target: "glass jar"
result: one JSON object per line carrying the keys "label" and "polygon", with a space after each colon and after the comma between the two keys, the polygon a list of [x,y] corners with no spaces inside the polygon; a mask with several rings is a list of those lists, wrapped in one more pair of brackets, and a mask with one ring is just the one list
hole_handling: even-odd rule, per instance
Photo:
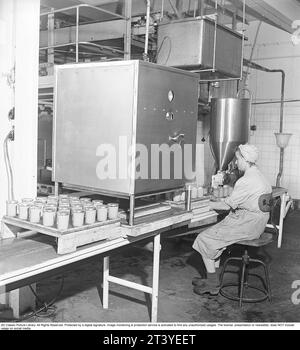
{"label": "glass jar", "polygon": [[41,210],[40,209],[38,206],[33,205],[29,207],[29,219],[31,223],[39,223],[40,221]]}
{"label": "glass jar", "polygon": [[108,203],[107,207],[108,209],[108,219],[113,220],[111,219],[116,219],[118,218],[118,214],[119,204],[117,203]]}
{"label": "glass jar", "polygon": [[15,217],[17,214],[17,206],[18,202],[14,200],[7,200],[6,203],[6,215],[10,217]]}
{"label": "glass jar", "polygon": [[98,221],[102,222],[107,220],[108,209],[106,205],[101,205],[97,206],[97,221]]}
{"label": "glass jar", "polygon": [[54,226],[55,216],[55,212],[54,210],[50,208],[45,208],[43,212],[43,225],[49,227],[50,227]]}
{"label": "glass jar", "polygon": [[81,210],[73,210],[72,215],[72,223],[74,227],[78,227],[83,226],[84,222],[84,212]]}
{"label": "glass jar", "polygon": [[103,200],[93,200],[92,202],[95,207],[99,206],[97,205],[102,205],[103,204]]}
{"label": "glass jar", "polygon": [[19,203],[18,207],[19,211],[19,218],[23,220],[27,220],[28,218],[29,205],[26,203]]}
{"label": "glass jar", "polygon": [[191,189],[191,197],[192,199],[196,199],[198,195],[197,187],[196,186],[192,186]]}
{"label": "glass jar", "polygon": [[217,198],[221,197],[220,196],[220,194],[219,187],[215,188],[213,188],[213,196]]}
{"label": "glass jar", "polygon": [[198,198],[200,198],[204,196],[203,186],[202,188],[202,186],[198,186],[197,189],[197,194]]}
{"label": "glass jar", "polygon": [[93,207],[88,207],[87,209],[86,207],[85,214],[85,223],[87,224],[91,224],[95,223],[96,219],[96,209]]}
{"label": "glass jar", "polygon": [[57,226],[58,230],[64,230],[68,229],[69,224],[69,220],[70,216],[69,212],[62,210],[57,212]]}

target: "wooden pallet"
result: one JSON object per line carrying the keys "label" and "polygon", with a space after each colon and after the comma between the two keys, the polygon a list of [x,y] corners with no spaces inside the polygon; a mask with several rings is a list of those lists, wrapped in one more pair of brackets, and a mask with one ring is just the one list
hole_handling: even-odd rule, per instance
{"label": "wooden pallet", "polygon": [[2,231],[4,235],[8,236],[7,232],[10,232],[12,236],[20,233],[20,229],[24,229],[35,232],[55,237],[57,245],[57,254],[63,254],[73,252],[79,247],[84,245],[102,240],[117,238],[122,236],[122,232],[120,228],[120,219],[110,220],[103,222],[98,222],[88,225],[84,225],[80,227],[70,227],[65,230],[59,230],[53,227],[47,227],[39,223],[34,223],[14,217],[4,216],[2,220]]}
{"label": "wooden pallet", "polygon": [[[211,198],[211,196],[206,196],[199,198],[191,199],[191,209],[195,209],[207,206],[209,206],[209,202]],[[173,207],[184,209],[186,205],[186,202],[184,201],[167,201],[165,202],[169,204]]]}
{"label": "wooden pallet", "polygon": [[122,225],[123,228],[127,236],[135,237],[146,234],[150,232],[161,230],[162,232],[168,230],[181,226],[189,224],[192,218],[192,213],[176,208],[171,209],[171,210],[155,214],[148,217],[142,217],[137,219],[134,226],[128,226]]}

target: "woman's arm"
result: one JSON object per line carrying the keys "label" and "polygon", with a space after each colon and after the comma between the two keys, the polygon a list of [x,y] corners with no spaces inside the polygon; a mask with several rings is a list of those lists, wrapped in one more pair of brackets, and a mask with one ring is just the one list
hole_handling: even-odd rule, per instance
{"label": "woman's arm", "polygon": [[230,206],[223,201],[210,201],[210,205],[209,203],[211,209],[218,210],[230,210],[231,208]]}

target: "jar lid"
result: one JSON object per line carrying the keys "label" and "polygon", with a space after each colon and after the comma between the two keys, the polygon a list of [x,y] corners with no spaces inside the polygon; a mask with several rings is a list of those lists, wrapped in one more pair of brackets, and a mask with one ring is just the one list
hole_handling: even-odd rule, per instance
{"label": "jar lid", "polygon": [[71,213],[69,211],[63,210],[59,210],[57,213],[58,216],[67,216]]}
{"label": "jar lid", "polygon": [[47,207],[46,209],[45,207],[43,211],[46,212],[52,213],[56,211],[57,210],[55,210],[52,208]]}
{"label": "jar lid", "polygon": [[97,210],[99,207],[100,209],[103,208],[107,209],[107,205],[103,204],[98,204],[100,205],[96,205]]}
{"label": "jar lid", "polygon": [[22,200],[20,201],[25,202],[33,202],[33,199],[31,198],[22,198]]}
{"label": "jar lid", "polygon": [[20,208],[21,207],[29,207],[29,203],[23,202],[22,202],[18,204]]}
{"label": "jar lid", "polygon": [[111,207],[117,207],[120,205],[117,203],[108,203],[107,205]]}
{"label": "jar lid", "polygon": [[97,209],[94,207],[85,207],[85,210],[88,211],[94,211]]}
{"label": "jar lid", "polygon": [[83,213],[83,210],[80,208],[73,208],[72,211],[74,213]]}

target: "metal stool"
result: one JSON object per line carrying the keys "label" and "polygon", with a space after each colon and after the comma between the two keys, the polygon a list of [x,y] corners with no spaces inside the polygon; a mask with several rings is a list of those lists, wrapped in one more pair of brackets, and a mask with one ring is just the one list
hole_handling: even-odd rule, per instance
{"label": "metal stool", "polygon": [[[220,278],[220,294],[225,297],[231,300],[239,301],[239,306],[241,307],[243,302],[252,303],[263,301],[267,299],[271,300],[271,290],[268,269],[267,265],[262,260],[251,258],[248,254],[248,247],[261,247],[265,246],[273,241],[273,234],[264,232],[258,239],[250,240],[244,240],[235,243],[244,246],[244,254],[240,257],[230,257],[225,260]],[[242,265],[240,282],[238,283],[223,284],[223,279],[227,264],[231,261],[241,261]],[[248,284],[249,270],[249,265],[252,263],[256,263],[263,266],[265,275],[265,286],[261,288]],[[261,195],[258,200],[258,204],[261,211],[266,212],[270,212],[270,220],[275,232],[278,233],[277,227],[273,222],[273,214],[276,203],[271,193]],[[254,298],[250,298],[244,297],[245,288],[259,291],[262,296]],[[228,289],[233,287],[239,287],[238,291],[235,295],[228,292]]]}
{"label": "metal stool", "polygon": [[[243,302],[250,303],[260,302],[269,299],[271,302],[271,290],[268,269],[267,265],[261,260],[252,258],[248,255],[248,246],[257,247],[264,246],[268,244],[273,241],[273,235],[269,233],[263,233],[260,238],[252,240],[247,240],[238,242],[235,244],[241,245],[245,247],[244,254],[240,257],[228,257],[224,263],[220,278],[220,294],[225,297],[231,300],[239,301],[239,306],[241,307]],[[253,262],[263,266],[265,275],[265,287],[261,288],[248,284],[249,269],[249,265]],[[232,283],[224,284],[223,281],[224,275],[226,272],[226,265],[231,261],[241,261],[242,265],[240,283]],[[262,296],[254,298],[248,298],[244,297],[244,293],[245,289],[251,289],[259,291]],[[227,290],[233,287],[239,287],[238,293],[234,295],[228,292]]]}

